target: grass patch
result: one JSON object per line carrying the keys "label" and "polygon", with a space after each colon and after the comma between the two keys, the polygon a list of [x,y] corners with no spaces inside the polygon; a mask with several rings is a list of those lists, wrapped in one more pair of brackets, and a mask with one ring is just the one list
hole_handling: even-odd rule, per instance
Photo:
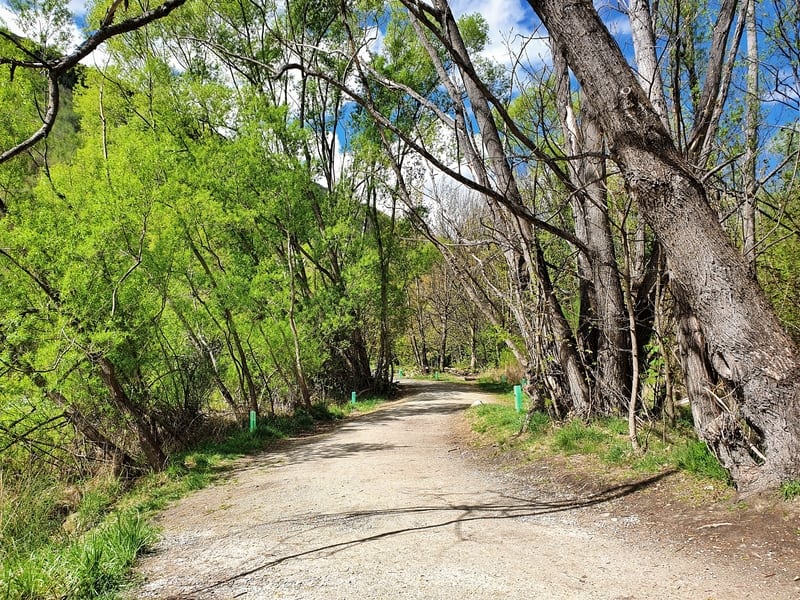
{"label": "grass patch", "polygon": [[523,424],[525,415],[517,412],[512,407],[501,404],[482,404],[470,409],[473,416],[473,429],[477,432],[483,434],[488,434],[498,441],[506,440],[519,432]]}
{"label": "grass patch", "polygon": [[[527,433],[518,436],[526,415],[517,413],[513,407],[512,385],[488,378],[477,383],[482,390],[501,394],[499,404],[483,405],[470,409],[472,429],[483,437],[503,447],[516,447],[527,446],[529,451],[537,454],[578,455],[594,457],[602,469],[611,467],[621,476],[625,471],[652,474],[671,468],[689,473],[699,478],[731,484],[730,476],[703,442],[697,440],[692,430],[682,422],[669,431],[661,431],[655,426],[639,430],[639,444],[645,451],[633,451],[628,435],[628,424],[625,418],[604,418],[588,423],[576,420],[561,424],[553,424],[546,413],[534,413],[530,419]],[[793,491],[782,493],[800,496],[800,481],[788,488]]]}
{"label": "grass patch", "polygon": [[73,599],[111,598],[127,581],[129,571],[138,554],[156,540],[155,530],[138,511],[129,510],[111,515],[87,534],[58,544],[52,542],[40,546],[31,552],[18,552],[5,556],[0,567],[0,599],[36,599],[43,600],[67,598]]}
{"label": "grass patch", "polygon": [[609,441],[612,434],[598,426],[592,425],[587,425],[575,419],[557,430],[553,436],[552,447],[565,455],[580,454],[600,454],[601,447]]}
{"label": "grass patch", "polygon": [[503,395],[513,393],[514,383],[509,381],[497,380],[493,378],[486,378],[482,377],[478,379],[477,384],[481,391],[488,393]]}
{"label": "grass patch", "polygon": [[699,476],[720,481],[727,483],[731,482],[729,473],[721,466],[716,458],[708,449],[705,443],[701,441],[695,440],[687,443],[675,449],[673,453],[674,464],[680,469]]}
{"label": "grass patch", "polygon": [[327,408],[335,419],[345,418],[353,414],[362,414],[374,411],[381,405],[389,400],[383,397],[368,397],[363,399],[357,399],[357,402],[354,404],[349,401],[343,404],[331,405]]}
{"label": "grass patch", "polygon": [[781,497],[786,501],[790,501],[800,497],[800,480],[791,480],[783,483],[780,488],[779,492]]}

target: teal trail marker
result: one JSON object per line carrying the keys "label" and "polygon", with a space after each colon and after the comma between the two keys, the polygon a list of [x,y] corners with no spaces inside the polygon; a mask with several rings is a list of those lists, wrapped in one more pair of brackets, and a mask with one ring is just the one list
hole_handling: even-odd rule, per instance
{"label": "teal trail marker", "polygon": [[403,370],[401,369],[398,370],[398,375],[400,378],[404,377]]}
{"label": "teal trail marker", "polygon": [[256,416],[256,411],[252,410],[251,410],[249,414],[250,418],[249,427],[249,429],[251,433],[255,431],[257,427]]}
{"label": "teal trail marker", "polygon": [[354,391],[352,391],[351,394],[351,404],[356,404],[357,393]]}
{"label": "teal trail marker", "polygon": [[514,388],[515,403],[515,407],[517,412],[522,412],[522,387],[519,385],[515,385]]}

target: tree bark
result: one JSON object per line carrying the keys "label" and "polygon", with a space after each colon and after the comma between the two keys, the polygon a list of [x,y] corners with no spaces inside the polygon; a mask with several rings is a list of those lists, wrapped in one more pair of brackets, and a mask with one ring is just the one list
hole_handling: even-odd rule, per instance
{"label": "tree bark", "polygon": [[95,357],[94,361],[98,368],[99,375],[109,392],[112,403],[122,412],[130,416],[140,444],[149,465],[155,471],[160,471],[165,467],[167,458],[158,439],[157,434],[148,422],[144,411],[130,399],[119,380],[113,363],[105,356]]}
{"label": "tree bark", "polygon": [[627,409],[628,392],[631,388],[631,349],[626,310],[608,214],[603,136],[588,100],[584,99],[581,104],[581,120],[579,125],[572,109],[567,66],[560,52],[555,52],[553,60],[558,81],[557,94],[562,127],[569,144],[567,154],[583,158],[572,161],[570,174],[577,192],[572,195],[576,224],[575,232],[587,248],[589,254],[578,253],[579,278],[590,280],[592,327],[597,329],[596,342],[591,349],[596,367],[596,411],[605,414],[618,414]]}
{"label": "tree bark", "polygon": [[743,176],[743,185],[744,199],[742,211],[743,237],[743,253],[753,276],[756,272],[756,195],[758,187],[756,176],[756,163],[758,148],[758,129],[760,118],[760,106],[758,76],[759,67],[758,44],[758,39],[755,14],[755,0],[746,0],[747,4],[746,16],[747,66],[747,90],[745,114],[745,152]]}
{"label": "tree bark", "polygon": [[629,7],[629,16],[639,82],[651,100],[653,107],[661,118],[664,126],[668,128],[668,111],[664,94],[664,89],[656,51],[656,44],[652,16],[648,0],[631,0]]}
{"label": "tree bark", "polygon": [[725,235],[709,205],[706,190],[676,148],[657,113],[653,109],[617,45],[601,21],[591,1],[528,0],[549,31],[558,42],[583,89],[592,102],[609,143],[613,158],[620,168],[627,188],[665,250],[671,272],[671,286],[684,298],[703,335],[702,347],[715,375],[741,398],[741,421],[758,440],[754,445],[756,458],[752,467],[735,454],[722,455],[724,465],[730,469],[740,489],[752,491],[777,485],[781,481],[800,478],[800,364],[797,347],[785,333],[761,290],[751,276],[744,260]]}

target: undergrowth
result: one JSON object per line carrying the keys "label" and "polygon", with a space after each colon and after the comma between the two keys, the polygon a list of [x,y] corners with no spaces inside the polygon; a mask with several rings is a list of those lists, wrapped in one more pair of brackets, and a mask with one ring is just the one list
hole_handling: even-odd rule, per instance
{"label": "undergrowth", "polygon": [[353,404],[312,406],[309,410],[299,410],[293,415],[268,416],[260,420],[254,432],[234,428],[221,438],[173,456],[163,471],[147,475],[128,485],[110,476],[99,476],[71,485],[34,475],[5,477],[0,466],[0,600],[53,600],[114,599],[129,580],[131,568],[137,556],[155,541],[157,533],[149,522],[152,514],[192,491],[206,486],[218,475],[232,468],[233,459],[262,451],[277,440],[313,430],[319,423],[332,422],[356,412],[369,412],[385,400],[371,397]]}
{"label": "undergrowth", "polygon": [[[482,389],[500,392],[498,404],[482,404],[470,409],[473,430],[501,447],[512,447],[529,452],[533,455],[556,454],[565,456],[580,455],[593,457],[608,468],[616,467],[644,474],[652,474],[672,469],[690,473],[698,477],[731,484],[729,475],[702,441],[697,440],[692,431],[682,423],[677,427],[665,430],[661,424],[639,431],[639,444],[643,450],[638,452],[633,450],[629,439],[626,418],[606,418],[587,423],[576,419],[562,424],[553,422],[546,413],[536,412],[531,415],[526,432],[521,431],[526,415],[515,410],[513,396],[508,390],[510,384],[478,382]],[[800,484],[798,484],[796,494],[800,496]]]}

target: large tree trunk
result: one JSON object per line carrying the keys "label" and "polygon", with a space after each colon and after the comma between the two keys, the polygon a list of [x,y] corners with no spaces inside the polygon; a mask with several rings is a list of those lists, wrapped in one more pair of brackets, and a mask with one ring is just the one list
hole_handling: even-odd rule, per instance
{"label": "large tree trunk", "polygon": [[[672,284],[696,320],[695,330],[703,334],[703,356],[717,378],[740,399],[739,414],[733,414],[738,426],[748,432],[748,442],[755,460],[743,460],[733,450],[737,443],[723,434],[722,446],[731,446],[731,452],[719,454],[742,490],[756,491],[800,476],[800,363],[796,346],[785,333],[760,288],[750,276],[747,265],[726,236],[708,202],[705,188],[679,153],[619,49],[598,16],[591,1],[528,0],[562,50],[598,115],[615,161],[619,165],[627,188],[667,254]],[[698,389],[689,381],[688,390]]]}

